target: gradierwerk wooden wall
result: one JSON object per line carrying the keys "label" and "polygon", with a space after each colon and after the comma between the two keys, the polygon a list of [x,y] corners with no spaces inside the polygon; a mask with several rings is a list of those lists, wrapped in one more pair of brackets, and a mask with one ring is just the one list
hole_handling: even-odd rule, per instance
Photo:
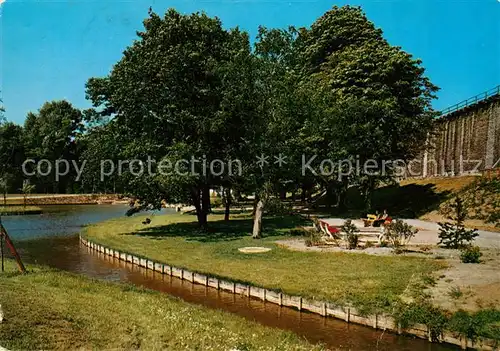
{"label": "gradierwerk wooden wall", "polygon": [[475,174],[500,167],[500,96],[497,95],[485,101],[453,113],[437,120],[435,129],[426,142],[426,151],[421,153],[419,157],[407,164],[407,177],[427,177]]}

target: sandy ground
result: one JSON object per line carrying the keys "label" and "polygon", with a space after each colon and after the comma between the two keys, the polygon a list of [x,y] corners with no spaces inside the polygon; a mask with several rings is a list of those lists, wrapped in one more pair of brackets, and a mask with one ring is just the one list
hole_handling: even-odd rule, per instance
{"label": "sandy ground", "polygon": [[[446,269],[436,272],[434,277],[436,282],[428,291],[434,304],[450,311],[455,311],[459,309],[463,309],[472,311],[491,306],[500,307],[500,233],[484,231],[479,231],[479,236],[474,243],[480,247],[483,254],[480,264],[465,264],[460,261],[459,251],[441,248],[437,247],[438,239],[438,224],[419,220],[405,220],[410,224],[420,229],[415,238],[411,241],[405,256],[413,256],[444,260],[448,266]],[[297,238],[298,239],[278,240],[277,244],[291,250],[321,252],[347,252],[355,254],[386,255],[394,255],[392,248],[374,247],[365,249],[347,250],[346,248],[333,245],[328,245],[309,247],[305,246],[305,239]],[[336,225],[340,219],[327,219],[326,221]]]}
{"label": "sandy ground", "polygon": [[[305,239],[299,238],[293,239],[277,240],[275,243],[280,246],[290,250],[299,251],[324,252],[343,252],[355,254],[381,255],[383,256],[394,255],[393,249],[389,247],[379,247],[375,246],[367,248],[366,249],[362,247],[356,249],[350,250],[345,247],[345,244],[341,244],[341,246],[337,246],[333,244],[326,244],[319,246],[313,246],[309,247],[305,245]],[[458,250],[450,250],[429,246],[431,245],[412,245],[407,247],[407,251],[402,255],[407,256],[431,258],[432,259],[453,259],[458,257]]]}
{"label": "sandy ground", "polygon": [[429,289],[433,303],[451,311],[462,309],[472,311],[487,307],[494,307],[498,308],[500,305],[500,250],[496,249],[482,249],[483,255],[480,264],[465,264],[460,261],[458,253],[453,258],[445,260],[450,266],[439,275],[435,286]]}
{"label": "sandy ground", "polygon": [[[440,241],[438,237],[439,226],[437,223],[415,219],[408,219],[404,221],[417,228],[421,229],[419,232],[411,242],[417,244],[423,243],[428,244],[436,244]],[[479,235],[475,240],[474,244],[482,248],[491,248],[500,249],[500,233],[496,232],[489,231],[483,230],[478,230]]]}

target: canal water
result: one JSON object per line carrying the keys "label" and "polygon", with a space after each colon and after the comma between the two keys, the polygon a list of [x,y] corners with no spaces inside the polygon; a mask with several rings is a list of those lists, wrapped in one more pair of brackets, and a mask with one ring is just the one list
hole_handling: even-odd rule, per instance
{"label": "canal water", "polygon": [[437,351],[459,349],[452,346],[432,343],[417,338],[400,336],[387,332],[353,324],[349,324],[342,321],[292,309],[238,295],[232,294],[164,275],[132,265],[90,250],[79,243],[77,234],[86,225],[125,215],[126,207],[122,205],[78,205],[76,206],[50,206],[40,215],[2,217],[3,224],[16,242],[22,257],[27,262],[41,264],[103,280],[130,283],[147,288],[157,290],[182,299],[189,302],[227,311],[268,326],[289,330],[314,343],[320,342],[335,349],[346,350],[396,350]]}

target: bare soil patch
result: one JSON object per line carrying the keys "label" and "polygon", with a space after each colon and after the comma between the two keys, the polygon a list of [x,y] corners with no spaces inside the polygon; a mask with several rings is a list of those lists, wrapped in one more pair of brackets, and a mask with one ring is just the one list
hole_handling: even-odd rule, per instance
{"label": "bare soil patch", "polygon": [[487,307],[498,307],[500,304],[500,250],[496,249],[482,249],[483,255],[480,264],[466,264],[461,262],[459,256],[459,252],[455,250],[447,250],[455,252],[452,256],[447,258],[448,267],[438,278],[435,286],[429,289],[433,303],[446,309],[452,311],[462,309],[470,311],[475,311]]}
{"label": "bare soil patch", "polygon": [[[427,245],[407,246],[407,251],[397,256],[405,256],[425,258],[432,260],[438,260],[446,263],[447,267],[443,270],[434,273],[435,285],[428,287],[426,292],[430,294],[432,302],[437,306],[452,312],[461,309],[469,311],[475,311],[489,307],[498,307],[500,303],[500,250],[496,248],[490,248],[482,249],[483,255],[480,264],[467,264],[460,262],[460,250],[445,249]],[[313,246],[309,247],[305,245],[305,239],[286,239],[275,241],[279,246],[293,251],[316,252],[339,252],[383,256],[395,256],[393,249],[388,247],[380,247],[360,248],[352,250],[333,245]]]}

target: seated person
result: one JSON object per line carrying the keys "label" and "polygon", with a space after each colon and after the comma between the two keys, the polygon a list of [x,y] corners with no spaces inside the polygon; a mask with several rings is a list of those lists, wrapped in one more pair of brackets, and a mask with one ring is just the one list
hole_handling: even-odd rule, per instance
{"label": "seated person", "polygon": [[380,227],[381,225],[381,224],[385,223],[386,219],[390,217],[389,216],[387,212],[387,210],[384,210],[383,214],[379,216],[376,220],[373,221],[373,226],[376,227]]}

